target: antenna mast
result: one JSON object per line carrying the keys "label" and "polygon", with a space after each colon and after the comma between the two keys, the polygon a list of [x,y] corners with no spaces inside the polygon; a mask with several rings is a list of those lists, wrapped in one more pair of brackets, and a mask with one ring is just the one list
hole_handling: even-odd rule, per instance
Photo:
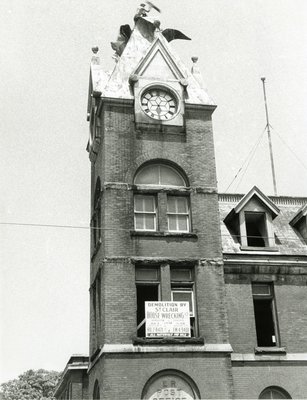
{"label": "antenna mast", "polygon": [[277,189],[276,180],[274,163],[273,154],[272,144],[271,137],[270,128],[268,111],[266,95],[265,84],[265,77],[263,77],[261,78],[263,85],[263,89],[265,105],[266,117],[267,123],[266,127],[267,129],[269,145],[270,155],[271,165],[273,181],[274,193],[275,196],[277,196]]}

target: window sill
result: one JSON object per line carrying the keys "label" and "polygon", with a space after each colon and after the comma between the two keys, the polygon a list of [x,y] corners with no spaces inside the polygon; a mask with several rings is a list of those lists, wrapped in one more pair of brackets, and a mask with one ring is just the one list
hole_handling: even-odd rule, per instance
{"label": "window sill", "polygon": [[243,251],[255,251],[260,252],[258,251],[265,252],[277,252],[280,250],[276,247],[262,247],[244,246],[240,246],[240,249]]}
{"label": "window sill", "polygon": [[132,339],[134,345],[168,345],[172,344],[179,345],[177,344],[188,345],[196,344],[199,345],[204,345],[204,338],[200,337],[193,337],[189,338],[185,337],[171,337],[155,338],[137,337],[133,337],[133,341]]}
{"label": "window sill", "polygon": [[260,354],[274,354],[281,353],[285,354],[286,352],[286,348],[284,347],[278,347],[272,346],[274,347],[255,347],[254,352],[259,355]]}
{"label": "window sill", "polygon": [[178,232],[150,231],[137,231],[131,230],[130,233],[131,236],[154,237],[172,237],[189,238],[193,238],[197,239],[198,235],[194,232]]}

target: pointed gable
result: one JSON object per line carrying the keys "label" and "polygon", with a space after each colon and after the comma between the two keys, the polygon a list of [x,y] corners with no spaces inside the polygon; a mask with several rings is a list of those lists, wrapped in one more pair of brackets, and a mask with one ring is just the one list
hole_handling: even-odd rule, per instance
{"label": "pointed gable", "polygon": [[301,207],[290,222],[291,227],[292,226],[294,226],[298,223],[305,217],[307,216],[307,204],[305,204],[305,205]]}
{"label": "pointed gable", "polygon": [[141,78],[145,78],[150,80],[155,79],[161,79],[163,76],[163,80],[174,79],[178,80],[186,78],[186,73],[179,68],[169,50],[166,40],[161,33],[158,33],[156,40],[155,40],[144,58],[142,59],[134,72],[134,74],[139,76]]}
{"label": "pointed gable", "polygon": [[241,199],[241,201],[234,207],[233,211],[237,214],[241,212],[249,202],[253,199],[263,205],[266,210],[272,215],[272,219],[274,219],[279,213],[279,208],[266,196],[260,191],[260,189],[255,186]]}

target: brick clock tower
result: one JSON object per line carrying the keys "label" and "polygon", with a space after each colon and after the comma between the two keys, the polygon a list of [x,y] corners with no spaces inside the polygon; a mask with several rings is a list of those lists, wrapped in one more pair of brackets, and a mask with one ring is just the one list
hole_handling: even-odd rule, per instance
{"label": "brick clock tower", "polygon": [[105,73],[95,48],[91,66],[88,111],[90,134],[88,149],[91,166],[91,228],[90,318],[89,398],[109,400],[144,399],[149,400],[219,398],[233,398],[228,326],[226,317],[222,252],[219,219],[216,173],[211,119],[215,106],[205,90],[195,57],[190,72],[171,49],[169,42],[174,39],[189,39],[179,31],[167,29],[161,30],[159,22],[147,15],[147,11],[140,7],[135,18],[135,26],[132,32],[128,24],[121,26],[118,41],[111,44],[115,52],[116,64],[112,74]]}

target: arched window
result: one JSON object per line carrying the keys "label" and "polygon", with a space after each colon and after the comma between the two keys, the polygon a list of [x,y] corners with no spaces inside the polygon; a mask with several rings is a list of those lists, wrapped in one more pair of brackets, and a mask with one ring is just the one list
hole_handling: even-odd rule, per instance
{"label": "arched window", "polygon": [[186,183],[184,179],[180,173],[176,170],[170,166],[162,164],[149,164],[141,169],[137,174],[135,178],[135,183],[140,185],[144,184],[147,185],[166,186],[185,187]]}
{"label": "arched window", "polygon": [[94,196],[93,201],[93,211],[91,223],[92,228],[93,246],[93,257],[97,252],[98,248],[101,242],[101,188],[101,184],[100,177],[98,177],[96,181]]}
{"label": "arched window", "polygon": [[96,380],[94,386],[93,396],[93,400],[100,400],[100,392],[98,380]]}
{"label": "arched window", "polygon": [[291,397],[284,389],[277,387],[276,387],[270,386],[272,387],[268,387],[262,391],[259,397],[259,399],[291,399]]}
{"label": "arched window", "polygon": [[157,231],[182,232],[189,232],[191,227],[190,216],[190,207],[188,186],[186,178],[175,168],[167,164],[159,163],[145,165],[139,170],[135,176],[134,183],[137,187],[134,199],[134,219],[136,231]]}

